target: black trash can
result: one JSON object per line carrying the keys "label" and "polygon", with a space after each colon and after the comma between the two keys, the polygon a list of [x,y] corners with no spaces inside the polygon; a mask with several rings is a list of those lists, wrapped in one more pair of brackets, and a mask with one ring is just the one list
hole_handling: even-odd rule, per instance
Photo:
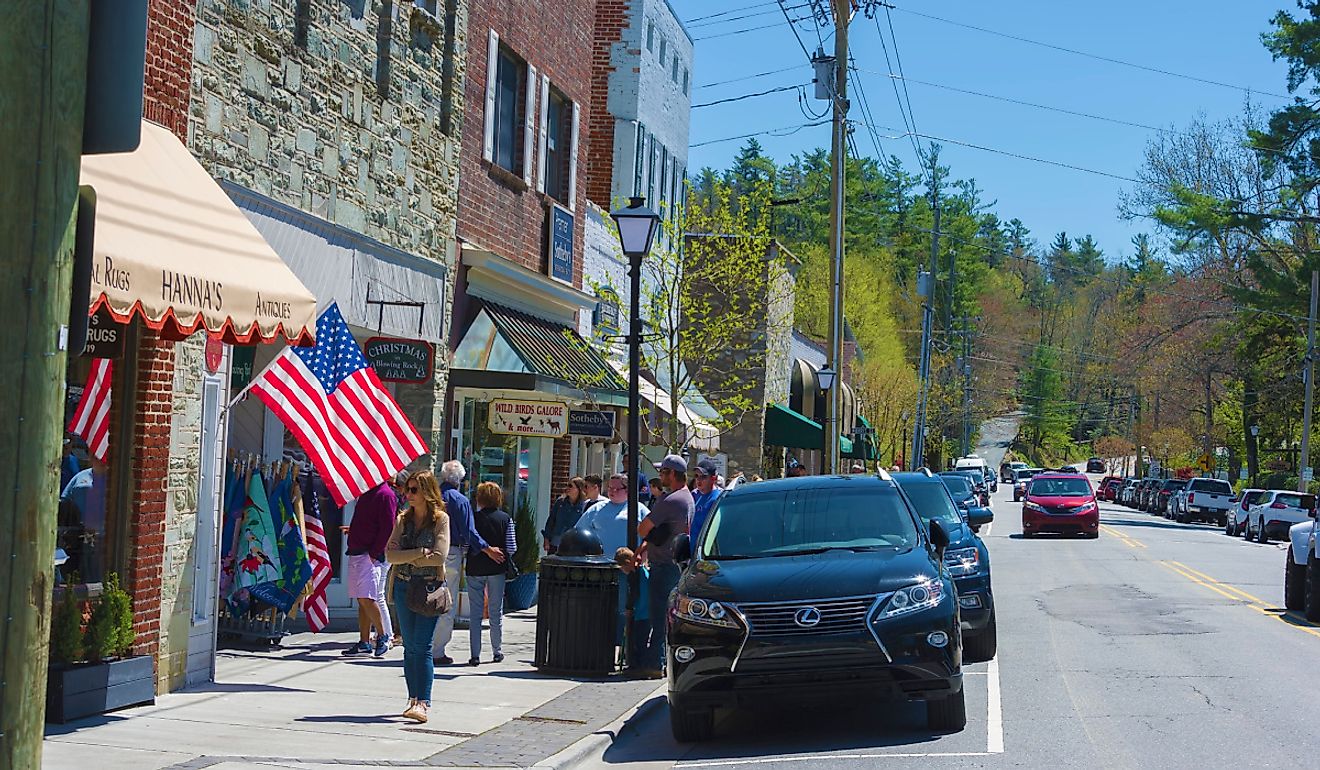
{"label": "black trash can", "polygon": [[545,556],[540,562],[537,628],[534,663],[538,669],[548,672],[575,674],[609,674],[615,667],[615,643],[619,616],[618,597],[621,571],[613,561],[603,556],[555,556]]}

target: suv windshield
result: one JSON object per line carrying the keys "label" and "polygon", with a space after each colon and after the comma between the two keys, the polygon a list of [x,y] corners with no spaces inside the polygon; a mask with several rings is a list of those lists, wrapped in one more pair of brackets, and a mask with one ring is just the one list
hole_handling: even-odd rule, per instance
{"label": "suv windshield", "polygon": [[966,477],[958,475],[941,475],[939,478],[945,485],[948,490],[958,498],[964,498],[973,494],[973,487],[970,481]]}
{"label": "suv windshield", "polygon": [[1232,490],[1229,484],[1225,481],[1212,479],[1197,479],[1192,481],[1189,487],[1189,491],[1194,492],[1205,492],[1232,495]]}
{"label": "suv windshield", "polygon": [[1031,481],[1027,495],[1039,497],[1072,496],[1085,496],[1090,494],[1090,487],[1086,479],[1080,478],[1064,477],[1060,478],[1035,478]]}
{"label": "suv windshield", "polygon": [[900,486],[907,495],[922,518],[927,521],[936,520],[945,523],[958,524],[962,523],[962,519],[946,488],[940,483],[931,480],[904,483],[900,482]]}
{"label": "suv windshield", "polygon": [[864,487],[824,487],[797,491],[723,496],[703,533],[700,552],[708,559],[765,557],[815,553],[835,549],[912,548],[920,542],[916,524],[905,503],[894,488],[879,488],[869,484]]}

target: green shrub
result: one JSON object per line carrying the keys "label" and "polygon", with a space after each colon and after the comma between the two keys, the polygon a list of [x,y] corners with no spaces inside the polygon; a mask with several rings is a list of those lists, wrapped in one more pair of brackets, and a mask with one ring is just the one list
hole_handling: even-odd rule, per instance
{"label": "green shrub", "polygon": [[514,517],[515,527],[515,536],[519,547],[514,557],[514,562],[520,574],[532,574],[537,572],[539,568],[540,546],[541,539],[536,530],[535,513],[528,498],[524,496],[519,505]]}
{"label": "green shrub", "polygon": [[96,662],[127,655],[135,641],[130,597],[120,586],[117,575],[111,573],[106,577],[101,594],[93,604],[85,640],[85,648],[89,660]]}
{"label": "green shrub", "polygon": [[52,663],[67,665],[80,661],[83,651],[82,609],[73,589],[67,586],[63,593],[63,597],[55,606],[52,619],[50,649]]}

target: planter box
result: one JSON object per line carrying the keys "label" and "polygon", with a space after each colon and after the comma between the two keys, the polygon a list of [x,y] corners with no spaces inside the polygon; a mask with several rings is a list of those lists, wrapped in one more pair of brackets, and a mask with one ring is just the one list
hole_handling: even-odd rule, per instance
{"label": "planter box", "polygon": [[505,590],[505,612],[515,612],[528,609],[537,604],[538,586],[537,573],[522,574],[517,578],[506,583]]}
{"label": "planter box", "polygon": [[48,722],[62,723],[131,706],[154,703],[155,677],[152,656],[138,656],[95,664],[84,664],[63,668],[52,667],[48,674],[46,718]]}

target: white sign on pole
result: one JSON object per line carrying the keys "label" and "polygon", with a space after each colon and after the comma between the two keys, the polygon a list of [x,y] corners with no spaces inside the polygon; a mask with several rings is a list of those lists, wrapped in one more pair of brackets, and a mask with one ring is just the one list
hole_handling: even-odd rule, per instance
{"label": "white sign on pole", "polygon": [[1308,467],[1302,469],[1301,479],[1308,482],[1313,479],[1313,468]]}
{"label": "white sign on pole", "polygon": [[1239,479],[1244,481],[1248,479],[1248,472],[1246,467],[1241,467],[1239,473]]}

